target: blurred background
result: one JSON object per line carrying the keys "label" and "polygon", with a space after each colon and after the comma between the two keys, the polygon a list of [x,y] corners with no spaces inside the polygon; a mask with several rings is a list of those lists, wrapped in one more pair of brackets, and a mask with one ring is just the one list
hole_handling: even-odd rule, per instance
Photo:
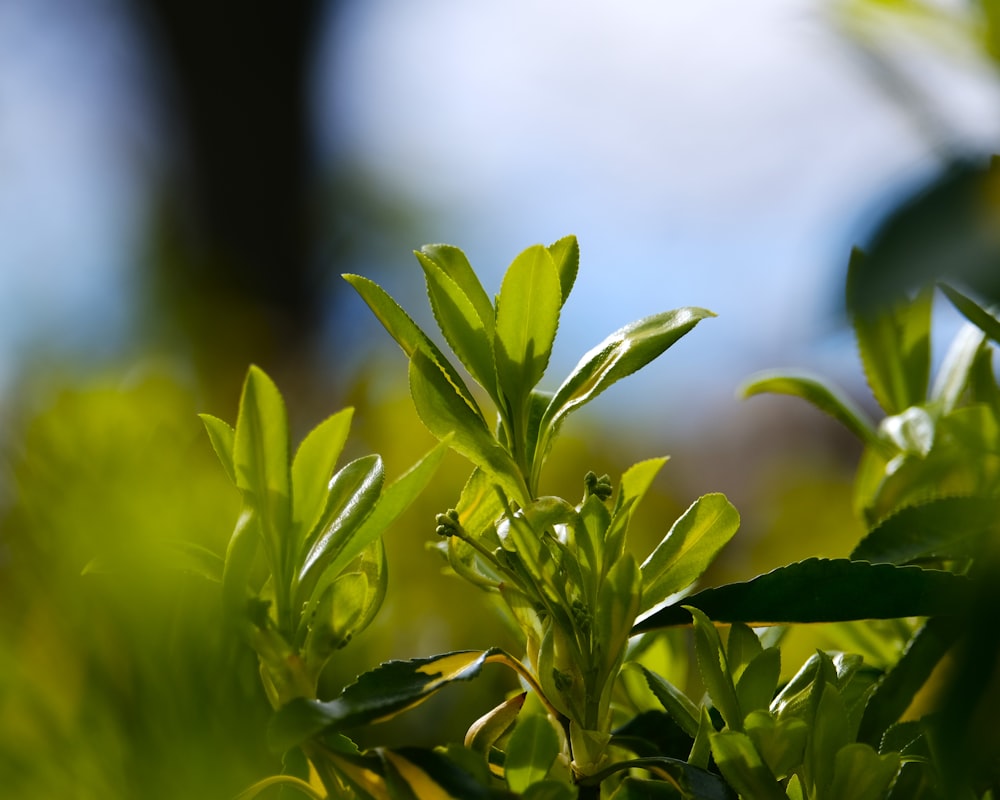
{"label": "blurred background", "polygon": [[[422,323],[430,320],[414,248],[441,241],[463,247],[491,292],[519,250],[575,232],[583,250],[579,279],[564,313],[546,388],[554,388],[587,348],[632,319],[684,304],[718,312],[641,375],[612,390],[566,428],[546,477],[548,491],[576,497],[586,468],[616,476],[635,460],[665,453],[672,457],[642,515],[641,557],[700,493],[724,490],[743,513],[743,528],[708,580],[737,580],[800,557],[847,554],[861,532],[849,499],[858,445],[806,404],[780,398],[736,399],[737,387],[759,368],[801,367],[838,381],[861,404],[870,403],[842,307],[848,254],[959,159],[979,165],[1000,148],[999,11],[993,2],[830,0],[567,2],[460,3],[455,0],[302,0],[287,4],[182,0],[8,0],[0,5],[0,730],[0,785],[18,797],[226,797],[279,767],[264,741],[267,708],[251,657],[221,626],[215,587],[156,568],[156,542],[179,537],[223,551],[238,505],[195,415],[203,410],[234,421],[240,384],[251,361],[268,370],[286,395],[296,437],[347,403],[357,407],[351,453],[381,452],[392,476],[406,470],[432,442],[409,407],[403,357],[339,275],[356,271],[380,281]],[[390,589],[381,615],[330,670],[329,693],[380,661],[509,642],[487,597],[447,576],[426,548],[435,513],[454,504],[467,467],[454,457],[436,485],[389,537]],[[428,718],[441,739],[455,738],[489,701],[462,686],[416,721],[358,734],[363,743],[426,742]],[[81,576],[84,564],[108,552],[130,564],[123,574]],[[477,690],[488,699],[509,684],[498,674]],[[957,321],[941,307],[939,349]]]}

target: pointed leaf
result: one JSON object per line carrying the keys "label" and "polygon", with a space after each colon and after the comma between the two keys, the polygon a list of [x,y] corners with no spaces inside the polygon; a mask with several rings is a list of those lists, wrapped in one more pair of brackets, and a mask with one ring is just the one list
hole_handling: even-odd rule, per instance
{"label": "pointed leaf", "polygon": [[752,741],[746,734],[730,731],[726,731],[711,735],[712,754],[719,769],[729,784],[743,797],[755,800],[787,800],[787,796],[755,748]]}
{"label": "pointed leaf", "polygon": [[490,800],[495,796],[489,787],[479,782],[463,768],[443,754],[428,748],[405,747],[393,750],[381,749],[377,751],[385,763],[387,775],[402,781],[403,785],[397,784],[392,789],[404,789],[403,798],[407,790],[414,800]]}
{"label": "pointed leaf", "polygon": [[498,444],[482,419],[464,401],[448,381],[438,365],[420,351],[416,351],[411,358],[409,374],[411,395],[418,414],[429,431],[441,440],[450,438],[450,446],[486,472],[512,498],[522,505],[528,503],[528,492],[520,473],[509,454]]}
{"label": "pointed leaf", "polygon": [[524,792],[530,785],[544,779],[562,751],[560,739],[547,716],[533,714],[519,720],[507,744],[505,752],[504,772],[509,788],[516,793]]}
{"label": "pointed leaf", "polygon": [[953,340],[938,371],[931,390],[930,399],[940,405],[942,413],[947,414],[955,408],[968,385],[978,355],[984,344],[985,334],[975,325],[967,323],[960,330]]}
{"label": "pointed leaf", "polygon": [[711,620],[697,608],[687,607],[693,618],[696,656],[702,680],[716,709],[720,712],[728,728],[735,731],[742,731],[744,715],[741,711],[724,650],[717,630]]}
{"label": "pointed leaf", "polygon": [[223,580],[223,606],[230,615],[238,616],[243,614],[248,596],[248,582],[261,537],[258,514],[253,504],[245,502],[228,545],[224,563]]}
{"label": "pointed leaf", "polygon": [[739,677],[735,688],[741,710],[745,715],[757,710],[768,708],[777,688],[780,675],[780,651],[776,646],[763,651],[753,659]]}
{"label": "pointed leaf", "polygon": [[485,290],[463,251],[457,247],[441,244],[424,245],[417,255],[430,260],[446,274],[455,283],[472,304],[492,340],[495,323],[495,310],[489,295]]}
{"label": "pointed leaf", "polygon": [[471,725],[466,734],[463,746],[471,750],[488,755],[496,742],[513,728],[527,696],[527,692],[522,692],[509,698],[482,716]]}
{"label": "pointed leaf", "polygon": [[578,271],[580,258],[580,249],[576,236],[569,235],[548,246],[548,250],[555,264],[560,279],[561,297],[560,305],[564,305],[574,285]]}
{"label": "pointed leaf", "polygon": [[683,308],[635,321],[613,333],[585,355],[555,393],[542,419],[540,437],[535,460],[536,464],[542,462],[550,449],[556,433],[568,414],[586,404],[619,380],[637,371],[655,359],[703,319],[714,316],[712,312],[699,308]]}
{"label": "pointed leaf", "polygon": [[353,414],[353,408],[346,408],[331,416],[318,425],[307,435],[298,448],[292,464],[293,507],[293,518],[300,537],[304,537],[313,530],[326,503],[336,465],[347,439]]}
{"label": "pointed leaf", "polygon": [[612,522],[607,534],[604,550],[606,563],[614,563],[623,553],[630,522],[635,509],[647,492],[653,481],[670,457],[660,457],[642,461],[632,465],[623,473],[618,494],[615,501]]}
{"label": "pointed leaf", "polygon": [[560,277],[551,256],[545,247],[537,245],[525,250],[515,258],[506,272],[498,299],[494,343],[494,351],[499,388],[516,411],[526,402],[529,393],[541,379],[548,364],[558,324],[561,301]]}
{"label": "pointed leaf", "polygon": [[973,300],[952,287],[945,284],[939,284],[942,291],[959,311],[972,323],[995,342],[1000,343],[1000,321],[992,313],[981,306]]}
{"label": "pointed leaf", "polygon": [[[744,622],[748,624],[778,624],[800,622],[824,622],[960,614],[971,597],[970,580],[949,572],[841,559],[810,559],[777,569],[748,581],[703,590],[684,599],[682,603],[698,608],[718,622]],[[664,627],[691,624],[690,614],[681,606],[670,605],[648,616],[634,627],[633,634]]]}
{"label": "pointed leaf", "polygon": [[337,555],[346,542],[350,534],[373,510],[380,496],[384,478],[384,471],[381,456],[370,455],[355,460],[344,466],[331,480],[328,500],[316,528],[309,535],[305,543],[308,550],[298,567],[299,582],[306,582],[309,575],[317,576]]}
{"label": "pointed leaf", "polygon": [[362,276],[346,274],[342,276],[359,294],[404,352],[411,359],[418,350],[425,353],[445,375],[454,390],[476,415],[482,419],[482,414],[473,396],[455,368],[434,343],[392,298],[378,284]]}
{"label": "pointed leaf", "polygon": [[834,778],[825,796],[832,798],[850,798],[854,800],[881,800],[896,777],[901,761],[899,754],[890,753],[880,756],[868,745],[853,743],[845,746],[838,751],[835,758]]}
{"label": "pointed leaf", "polygon": [[344,689],[339,697],[327,703],[299,698],[288,703],[275,714],[269,727],[269,738],[274,749],[282,752],[323,731],[339,731],[387,719],[421,703],[450,683],[470,680],[478,676],[490,656],[501,651],[492,649],[481,651],[457,651],[435,656],[404,661],[389,661],[364,674]]}
{"label": "pointed leaf", "polygon": [[233,456],[235,436],[235,431],[229,424],[222,420],[209,414],[199,414],[207,432],[214,450],[219,458],[226,473],[230,480],[235,484],[236,478]]}
{"label": "pointed leaf", "polygon": [[704,496],[695,501],[673,525],[667,535],[642,565],[643,587],[643,610],[648,610],[672,594],[688,587],[705,571],[725,544],[735,535],[740,523],[739,513],[722,493],[712,493]]}
{"label": "pointed leaf", "polygon": [[697,734],[699,723],[699,709],[684,693],[662,677],[652,672],[642,665],[637,664],[644,674],[649,687],[668,713],[681,728],[692,738]]}
{"label": "pointed leaf", "polygon": [[930,288],[922,291],[913,299],[901,298],[880,308],[863,310],[855,296],[863,267],[864,256],[856,249],[852,255],[848,270],[848,297],[861,358],[868,381],[877,401],[887,414],[897,414],[924,401],[927,394],[930,366],[930,324],[933,292]]}
{"label": "pointed leaf", "polygon": [[801,765],[806,744],[809,734],[809,727],[802,719],[795,717],[779,720],[763,709],[749,713],[745,721],[746,731],[764,762],[776,778],[782,780]]}
{"label": "pointed leaf", "polygon": [[[317,580],[316,586],[320,587],[332,580],[338,575],[381,536],[398,518],[427,486],[437,469],[448,447],[448,441],[438,444],[403,475],[382,492],[375,506],[357,527],[347,530],[337,545],[336,551]],[[310,600],[310,606],[316,601],[315,597]]]}
{"label": "pointed leaf", "polygon": [[[492,397],[496,398],[496,372],[494,364],[492,344],[492,326],[482,319],[474,304],[457,283],[442,270],[440,266],[427,256],[417,252],[417,256],[424,271],[429,299],[435,319],[450,347],[473,377]],[[490,311],[492,324],[492,305]]]}
{"label": "pointed leaf", "polygon": [[839,422],[866,444],[882,448],[875,427],[868,415],[842,392],[812,375],[764,372],[754,376],[739,389],[740,397],[747,398],[766,393],[784,394],[801,398]]}
{"label": "pointed leaf", "polygon": [[734,678],[738,679],[749,663],[761,653],[764,649],[756,633],[748,626],[742,623],[732,623],[726,645],[728,662]]}
{"label": "pointed leaf", "polygon": [[1000,498],[982,497],[950,497],[931,500],[919,505],[907,507],[879,523],[856,547],[850,558],[880,563],[902,563],[923,559],[951,559],[969,556],[976,551],[976,544],[1000,526]]}

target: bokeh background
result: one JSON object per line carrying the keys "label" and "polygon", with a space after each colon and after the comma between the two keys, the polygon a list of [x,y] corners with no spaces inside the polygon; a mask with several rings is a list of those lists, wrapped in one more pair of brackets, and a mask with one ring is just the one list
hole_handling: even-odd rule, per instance
{"label": "bokeh background", "polygon": [[[987,35],[998,16],[993,3],[807,0],[463,3],[456,0],[303,0],[287,4],[182,0],[8,0],[0,5],[0,693],[0,786],[18,798],[228,797],[281,765],[265,748],[266,705],[252,659],[221,623],[215,586],[159,568],[156,543],[180,537],[223,551],[238,506],[195,415],[204,410],[232,421],[247,364],[263,366],[285,391],[296,436],[346,404],[357,407],[351,453],[381,452],[392,475],[407,469],[431,443],[408,405],[403,357],[338,275],[355,271],[379,280],[422,322],[430,322],[414,247],[441,241],[462,246],[492,291],[517,251],[575,232],[583,249],[580,275],[563,317],[548,381],[552,386],[604,335],[635,318],[684,304],[718,312],[650,368],[611,391],[566,428],[546,477],[548,491],[576,497],[586,468],[616,475],[641,457],[673,455],[643,513],[642,556],[679,512],[704,491],[725,491],[743,513],[743,529],[707,580],[734,580],[809,555],[844,555],[860,534],[849,503],[857,446],[818,411],[778,398],[736,399],[738,385],[762,367],[804,367],[838,381],[862,404],[868,397],[841,304],[848,253],[955,158],[981,160],[1000,149],[1000,86]],[[382,660],[509,643],[489,598],[447,576],[427,549],[435,513],[453,504],[467,469],[458,457],[389,538],[390,588],[382,615],[329,670],[328,693]],[[441,698],[421,717],[357,735],[364,744],[454,739],[506,684],[500,674]],[[90,559],[108,553],[128,567],[112,574],[80,574]],[[936,343],[942,349],[956,318],[942,306]]]}

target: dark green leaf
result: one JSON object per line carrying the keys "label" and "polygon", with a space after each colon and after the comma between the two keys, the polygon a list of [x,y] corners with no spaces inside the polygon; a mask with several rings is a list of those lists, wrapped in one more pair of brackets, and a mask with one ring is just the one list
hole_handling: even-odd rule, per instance
{"label": "dark green leaf", "polygon": [[450,439],[450,446],[483,470],[513,499],[522,505],[528,504],[528,492],[520,473],[509,454],[497,442],[481,417],[465,402],[433,360],[419,351],[415,351],[410,362],[410,390],[417,412],[425,426],[440,440]]}
{"label": "dark green leaf", "polygon": [[991,339],[995,342],[1000,343],[1000,321],[992,313],[981,306],[969,297],[945,284],[940,284],[940,288],[949,299],[961,313]]}
{"label": "dark green leaf", "polygon": [[[926,288],[912,300],[902,297],[881,308],[861,310],[853,303],[851,308],[856,336],[866,376],[877,401],[887,414],[898,414],[910,407],[920,404],[926,399],[930,367],[930,327],[933,292],[931,288]],[[852,255],[848,271],[848,298],[856,297],[860,273],[864,271],[864,256],[856,249]]]}
{"label": "dark green leaf", "polygon": [[[717,622],[744,622],[748,624],[776,624],[802,622],[828,622],[858,619],[885,619],[913,616],[931,616],[961,613],[970,597],[969,580],[949,572],[841,559],[809,559],[777,569],[748,581],[703,590],[684,599],[683,603],[700,609]],[[692,615],[679,605],[670,605],[648,616],[634,627],[633,634],[664,627],[690,624]]]}
{"label": "dark green leaf", "polygon": [[740,388],[739,394],[745,398],[766,393],[785,394],[803,399],[841,423],[865,444],[881,447],[874,424],[866,413],[856,405],[843,393],[811,375],[765,372],[754,376]]}
{"label": "dark green leaf", "polygon": [[916,506],[909,506],[881,522],[862,540],[851,554],[851,558],[879,563],[903,563],[924,559],[952,559],[973,555],[977,545],[986,534],[995,531],[1000,521],[1000,499],[989,497],[949,497],[931,500]]}
{"label": "dark green leaf", "polygon": [[680,788],[682,798],[694,800],[736,800],[735,793],[718,775],[680,760],[663,757],[653,757],[621,761],[581,781],[582,785],[593,785],[601,783],[608,777],[622,771],[636,769],[642,769],[667,780]]}
{"label": "dark green leaf", "polygon": [[854,800],[881,800],[894,780],[900,767],[901,760],[898,754],[890,753],[881,756],[866,744],[852,743],[840,749],[836,754],[833,780],[829,786],[827,797],[835,798],[850,798]]}
{"label": "dark green leaf", "polygon": [[269,736],[273,749],[282,752],[323,731],[339,731],[387,719],[424,701],[445,686],[453,682],[471,680],[479,675],[488,658],[499,651],[492,649],[483,651],[460,651],[406,661],[389,661],[362,675],[352,684],[346,687],[338,698],[328,702],[322,702],[299,698],[288,703],[275,714],[269,729]]}
{"label": "dark green leaf", "polygon": [[703,496],[694,502],[673,525],[667,535],[642,565],[643,593],[642,610],[648,610],[669,596],[686,588],[701,576],[725,544],[735,535],[740,523],[739,513],[723,494],[715,493]]}
{"label": "dark green leaf", "polygon": [[428,748],[405,747],[391,750],[381,748],[377,751],[386,767],[387,774],[391,771],[394,777],[403,781],[415,800],[489,800],[496,797],[489,787],[476,780],[474,776],[443,754]]}
{"label": "dark green leaf", "polygon": [[611,800],[684,800],[684,795],[669,782],[661,780],[654,780],[626,777],[611,796]]}

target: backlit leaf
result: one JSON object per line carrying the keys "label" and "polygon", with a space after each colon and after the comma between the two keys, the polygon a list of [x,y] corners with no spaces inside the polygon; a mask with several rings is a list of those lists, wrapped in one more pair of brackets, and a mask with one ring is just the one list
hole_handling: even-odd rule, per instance
{"label": "backlit leaf", "polygon": [[699,722],[699,712],[697,706],[680,690],[668,681],[639,664],[649,687],[668,713],[681,728],[692,738],[697,734]]}
{"label": "backlit leaf", "polygon": [[326,503],[331,480],[348,435],[353,414],[353,408],[346,408],[329,417],[310,431],[297,450],[292,464],[293,518],[300,536],[304,538],[313,528]]}
{"label": "backlit leaf", "polygon": [[721,714],[728,728],[737,732],[742,730],[744,716],[741,711],[723,647],[718,632],[713,623],[706,615],[696,608],[687,607],[693,618],[696,656],[702,680],[715,707]]}
{"label": "backlit leaf", "polygon": [[424,245],[417,255],[418,259],[425,258],[431,261],[437,266],[457,285],[473,306],[492,340],[495,323],[495,310],[491,300],[462,250],[454,246],[441,244]]}
{"label": "backlit leaf", "polygon": [[235,431],[229,424],[222,420],[209,414],[199,414],[208,434],[214,450],[219,458],[227,475],[235,485],[236,477],[233,456],[235,436]]}
{"label": "backlit leaf", "polygon": [[560,279],[561,297],[561,306],[565,303],[574,285],[579,266],[580,256],[580,249],[576,236],[569,235],[548,246],[548,250],[555,264]]}
{"label": "backlit leaf", "polygon": [[723,494],[713,493],[704,496],[695,501],[673,525],[667,535],[642,565],[643,587],[643,610],[648,610],[672,594],[688,587],[706,570],[723,546],[735,535],[740,523],[739,513]]}
{"label": "backlit leaf", "polygon": [[532,784],[545,778],[561,751],[560,739],[547,716],[532,714],[519,720],[506,746],[505,775],[509,788],[515,792],[523,792]]}
{"label": "backlit leaf", "polygon": [[750,738],[745,734],[732,731],[725,731],[711,735],[712,754],[719,769],[730,785],[744,798],[751,798],[755,800],[787,800],[787,797],[770,770],[757,752]]}

